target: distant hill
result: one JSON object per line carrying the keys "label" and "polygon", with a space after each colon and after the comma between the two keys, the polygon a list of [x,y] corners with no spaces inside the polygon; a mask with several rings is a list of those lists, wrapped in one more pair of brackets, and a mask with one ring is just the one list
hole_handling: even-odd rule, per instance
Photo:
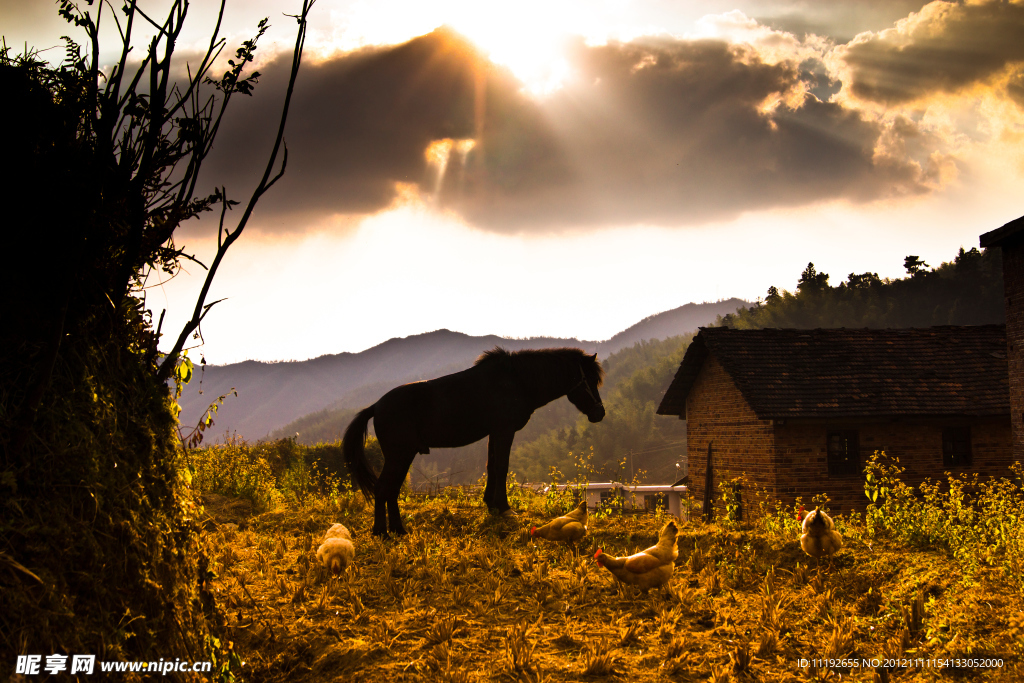
{"label": "distant hill", "polygon": [[570,345],[593,349],[597,344],[571,339],[510,340],[495,336],[475,337],[447,330],[438,330],[430,333],[392,339],[362,352],[327,355],[305,361],[271,362],[249,361],[221,366],[207,366],[203,378],[203,395],[198,394],[196,380],[192,382],[179,401],[182,407],[181,424],[195,424],[212,399],[235,388],[239,396],[226,399],[215,419],[214,433],[235,432],[249,439],[262,438],[274,430],[304,415],[321,410],[360,388],[376,386],[387,387],[437,376],[439,368],[466,367],[483,351],[499,344],[511,349]]}
{"label": "distant hill", "polygon": [[443,329],[423,334],[391,339],[362,352],[327,355],[305,361],[270,362],[250,361],[220,366],[207,366],[202,377],[201,395],[199,381],[194,379],[180,399],[182,425],[194,425],[213,399],[235,388],[239,396],[229,396],[217,414],[211,440],[224,433],[236,433],[248,439],[262,438],[302,417],[329,409],[350,409],[370,404],[389,389],[403,383],[436,377],[468,367],[480,353],[497,345],[513,350],[565,346],[576,346],[606,356],[643,339],[660,339],[692,331],[746,304],[737,298],[715,303],[690,304],[649,317],[603,342],[583,341],[572,338],[553,338],[509,339],[496,336],[472,336]]}
{"label": "distant hill", "polygon": [[740,307],[749,307],[750,303],[737,298],[711,303],[690,303],[680,307],[650,316],[619,333],[599,345],[601,351],[609,355],[643,340],[662,339],[694,331],[713,322],[717,317],[735,313]]}

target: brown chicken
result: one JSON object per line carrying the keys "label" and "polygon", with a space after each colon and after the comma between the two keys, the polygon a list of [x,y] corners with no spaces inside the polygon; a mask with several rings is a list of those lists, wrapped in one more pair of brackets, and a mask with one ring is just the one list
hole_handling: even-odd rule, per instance
{"label": "brown chicken", "polygon": [[354,562],[355,550],[349,530],[343,525],[336,522],[327,532],[316,554],[318,560],[335,575],[339,574]]}
{"label": "brown chicken", "polygon": [[843,540],[840,534],[834,530],[834,523],[830,516],[816,507],[815,510],[807,514],[802,525],[803,534],[800,539],[801,546],[804,552],[820,561],[822,557],[830,557],[842,548]]}
{"label": "brown chicken", "polygon": [[637,586],[645,590],[662,586],[669,580],[673,572],[678,552],[676,541],[678,530],[674,521],[669,521],[661,530],[658,543],[642,552],[626,557],[613,557],[606,554],[599,548],[595,555],[596,562],[610,571],[621,582]]}
{"label": "brown chicken", "polygon": [[530,533],[533,538],[541,538],[546,540],[567,543],[575,543],[586,535],[588,514],[587,505],[585,499],[578,507],[566,515],[559,517],[540,527],[532,527]]}

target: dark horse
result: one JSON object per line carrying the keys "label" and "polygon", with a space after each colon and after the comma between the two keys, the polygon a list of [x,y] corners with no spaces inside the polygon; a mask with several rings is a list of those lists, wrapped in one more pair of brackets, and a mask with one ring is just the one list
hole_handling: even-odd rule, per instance
{"label": "dark horse", "polygon": [[[511,514],[505,486],[514,434],[525,426],[536,409],[564,395],[593,423],[603,419],[605,412],[598,390],[605,374],[595,355],[588,355],[578,348],[566,348],[510,352],[498,347],[479,356],[473,367],[455,374],[396,387],[354,418],[343,436],[343,452],[353,479],[368,498],[375,497],[374,535],[405,534],[398,507],[399,490],[417,453],[428,454],[431,447],[460,447],[488,437],[487,483],[483,498],[489,508],[503,515]],[[370,470],[363,451],[368,423],[372,418],[385,461],[379,478]]]}

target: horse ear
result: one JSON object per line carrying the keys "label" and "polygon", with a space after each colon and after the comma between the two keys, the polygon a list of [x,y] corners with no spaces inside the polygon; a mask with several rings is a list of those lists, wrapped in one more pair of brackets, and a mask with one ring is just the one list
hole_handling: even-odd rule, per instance
{"label": "horse ear", "polygon": [[590,358],[595,361],[597,360],[597,354],[595,351],[595,354],[591,355]]}

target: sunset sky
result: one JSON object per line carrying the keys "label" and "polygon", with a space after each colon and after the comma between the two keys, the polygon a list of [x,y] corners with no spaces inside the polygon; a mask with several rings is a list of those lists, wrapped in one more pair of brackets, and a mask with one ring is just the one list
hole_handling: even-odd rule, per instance
{"label": "sunset sky", "polygon": [[[809,260],[836,285],[853,272],[902,277],[904,256],[916,254],[933,266],[978,243],[978,236],[1024,214],[1024,3],[847,0],[825,3],[799,0],[536,2],[318,0],[286,135],[290,165],[223,264],[208,300],[222,299],[203,323],[206,362],[298,359],[367,348],[390,338],[440,329],[519,337],[546,335],[602,340],[649,315],[687,303],[763,296],[770,285],[791,290]],[[230,1],[224,30],[231,50],[267,15],[273,27],[260,45],[256,96],[237,100],[204,175],[208,187],[226,185],[229,196],[243,201],[257,181],[274,134],[293,37],[298,1]],[[36,46],[54,61],[63,53],[60,36],[70,31],[50,3],[0,0],[0,28],[9,47]],[[193,265],[169,284],[151,278],[147,302],[175,334],[190,313],[204,271]],[[214,4],[196,2],[181,53],[183,66],[208,40]],[[175,239],[208,263],[215,249],[215,220],[187,223]]]}

